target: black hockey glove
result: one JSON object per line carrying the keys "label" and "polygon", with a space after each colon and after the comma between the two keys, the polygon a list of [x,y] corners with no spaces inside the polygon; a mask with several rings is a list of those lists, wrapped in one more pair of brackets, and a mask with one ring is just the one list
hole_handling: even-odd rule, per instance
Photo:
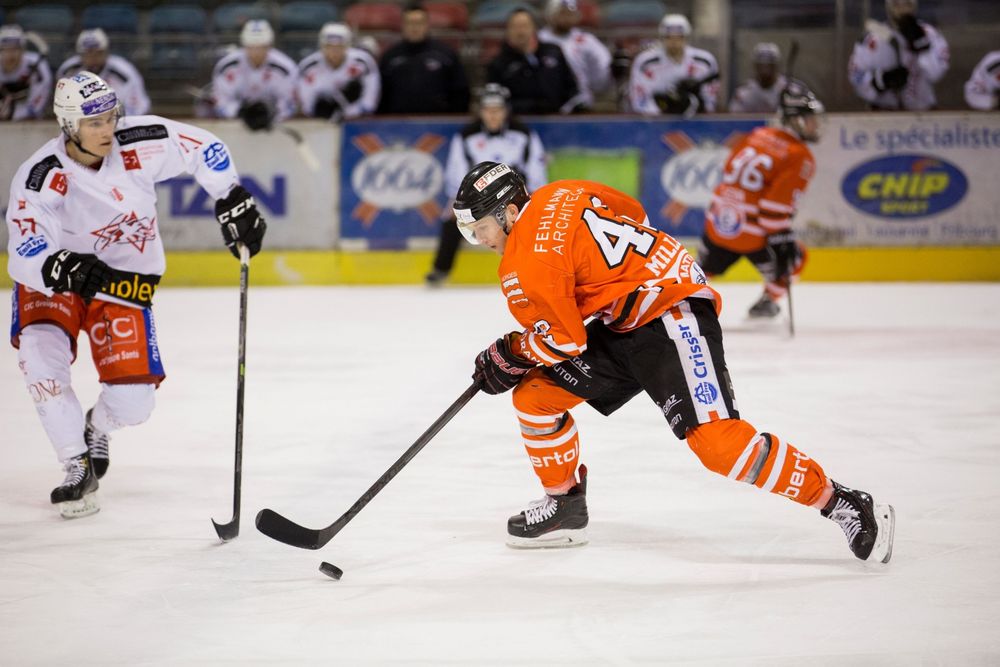
{"label": "black hockey glove", "polygon": [[271,110],[266,103],[258,101],[259,102],[245,103],[240,107],[238,114],[250,131],[257,131],[271,128],[273,118]]}
{"label": "black hockey glove", "polygon": [[794,232],[788,230],[783,232],[772,234],[767,237],[768,250],[772,254],[775,267],[775,281],[780,282],[785,281],[789,278],[794,266],[798,251]]}
{"label": "black hockey glove", "polygon": [[664,93],[654,94],[654,100],[661,111],[667,114],[680,115],[687,117],[694,115],[698,108],[699,104],[698,97],[693,93],[677,90]]}
{"label": "black hockey glove", "polygon": [[86,299],[91,299],[96,293],[109,285],[112,279],[111,268],[94,254],[80,254],[65,249],[48,256],[43,263],[42,268],[43,284],[55,292],[73,292]]}
{"label": "black hockey glove", "polygon": [[328,97],[319,97],[314,104],[312,115],[317,118],[330,119],[336,114],[340,114],[341,106],[335,99]]}
{"label": "black hockey glove", "polygon": [[9,82],[0,85],[0,97],[8,97],[15,101],[25,99],[28,97],[30,86],[27,78]]}
{"label": "black hockey glove", "polygon": [[886,71],[876,70],[873,82],[875,89],[880,92],[884,92],[887,90],[899,90],[905,87],[909,76],[909,70],[905,67],[900,66]]}
{"label": "black hockey glove", "polygon": [[239,258],[238,242],[246,245],[251,257],[260,252],[266,229],[266,223],[260,214],[252,197],[242,186],[236,185],[225,198],[216,201],[215,212],[226,245],[235,257]]}
{"label": "black hockey glove", "polygon": [[346,101],[351,104],[359,100],[362,94],[363,90],[361,82],[357,79],[352,79],[340,90],[343,96]]}
{"label": "black hockey glove", "polygon": [[475,361],[475,370],[472,377],[477,382],[485,393],[492,395],[503,393],[515,387],[529,370],[537,365],[512,351],[517,342],[519,332],[511,332],[493,342],[490,346],[479,354]]}
{"label": "black hockey glove", "polygon": [[906,14],[896,19],[897,26],[900,33],[906,40],[911,50],[918,53],[926,50],[930,47],[930,42],[925,30],[920,24],[915,16],[911,14]]}

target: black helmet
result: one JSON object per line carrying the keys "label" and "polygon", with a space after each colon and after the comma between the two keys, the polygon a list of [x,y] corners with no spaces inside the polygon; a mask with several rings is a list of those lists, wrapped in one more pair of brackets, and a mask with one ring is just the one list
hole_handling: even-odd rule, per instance
{"label": "black helmet", "polygon": [[781,120],[782,124],[788,126],[802,139],[806,141],[814,141],[818,140],[818,134],[806,133],[804,129],[804,117],[811,115],[820,115],[824,113],[825,109],[823,105],[805,83],[796,79],[789,79],[785,87],[780,94],[779,103]]}
{"label": "black helmet", "polygon": [[473,223],[493,215],[501,227],[506,229],[505,208],[512,203],[520,210],[528,203],[529,197],[524,180],[516,171],[506,164],[487,161],[478,164],[469,171],[460,184],[453,207],[459,229],[471,243],[477,243],[472,232],[468,229]]}

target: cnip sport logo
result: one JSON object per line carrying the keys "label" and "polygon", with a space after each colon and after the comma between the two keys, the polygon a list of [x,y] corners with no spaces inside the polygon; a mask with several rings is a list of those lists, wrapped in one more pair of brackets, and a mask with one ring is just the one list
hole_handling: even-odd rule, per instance
{"label": "cnip sport logo", "polygon": [[891,219],[904,220],[925,217],[943,212],[958,204],[968,191],[968,181],[962,171],[954,165],[940,158],[923,155],[912,154],[887,156],[864,162],[852,169],[843,179],[841,189],[844,199],[857,209],[870,215]]}

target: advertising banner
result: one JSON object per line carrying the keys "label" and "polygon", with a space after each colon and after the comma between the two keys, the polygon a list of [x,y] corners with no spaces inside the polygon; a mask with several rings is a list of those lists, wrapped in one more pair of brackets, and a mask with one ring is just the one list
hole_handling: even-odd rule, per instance
{"label": "advertising banner", "polygon": [[[250,133],[241,122],[195,119],[194,123],[218,136],[227,145],[240,174],[242,183],[253,195],[268,224],[266,247],[273,249],[332,248],[337,238],[336,214],[340,128],[332,124],[315,121],[294,121],[285,124],[293,133],[278,128],[269,132]],[[163,239],[166,250],[219,250],[223,244],[214,213],[214,202],[192,177],[184,176],[157,184],[158,198],[156,228]],[[5,211],[13,176],[20,164],[58,133],[57,125],[53,121],[6,124],[0,129],[3,159],[0,163],[0,203]],[[291,133],[301,134],[303,144],[308,146],[309,157],[319,162],[318,169],[311,169]],[[0,247],[7,248],[7,230],[5,224],[0,229]]]}
{"label": "advertising banner", "polygon": [[[675,121],[612,117],[527,118],[526,123],[538,133],[549,156],[550,178],[588,178],[604,181],[641,199],[654,225],[678,236],[699,236],[705,209],[732,144],[762,121],[742,120],[705,120]],[[451,194],[444,191],[444,169],[450,140],[464,122],[366,120],[348,123],[344,130],[341,184],[341,236],[347,246],[360,240],[367,248],[405,248],[416,238],[436,236]]]}
{"label": "advertising banner", "polygon": [[801,202],[795,226],[810,245],[857,246],[939,246],[994,245],[1000,243],[1000,189],[997,185],[997,170],[1000,163],[1000,114],[953,113],[905,114],[831,114],[820,143],[813,148],[818,172]]}

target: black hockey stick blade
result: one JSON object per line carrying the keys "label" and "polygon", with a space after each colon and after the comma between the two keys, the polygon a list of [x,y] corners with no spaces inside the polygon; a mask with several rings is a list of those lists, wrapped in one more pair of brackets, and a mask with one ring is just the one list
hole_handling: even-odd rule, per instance
{"label": "black hockey stick blade", "polygon": [[212,523],[221,541],[225,542],[233,539],[239,535],[239,516],[235,516],[233,520],[225,524],[220,524],[212,520]]}
{"label": "black hockey stick blade", "polygon": [[280,542],[300,548],[316,550],[324,546],[352,520],[480,390],[479,382],[474,382],[397,460],[352,506],[330,525],[322,529],[312,529],[299,525],[274,511],[266,508],[257,513],[255,524],[260,532]]}

